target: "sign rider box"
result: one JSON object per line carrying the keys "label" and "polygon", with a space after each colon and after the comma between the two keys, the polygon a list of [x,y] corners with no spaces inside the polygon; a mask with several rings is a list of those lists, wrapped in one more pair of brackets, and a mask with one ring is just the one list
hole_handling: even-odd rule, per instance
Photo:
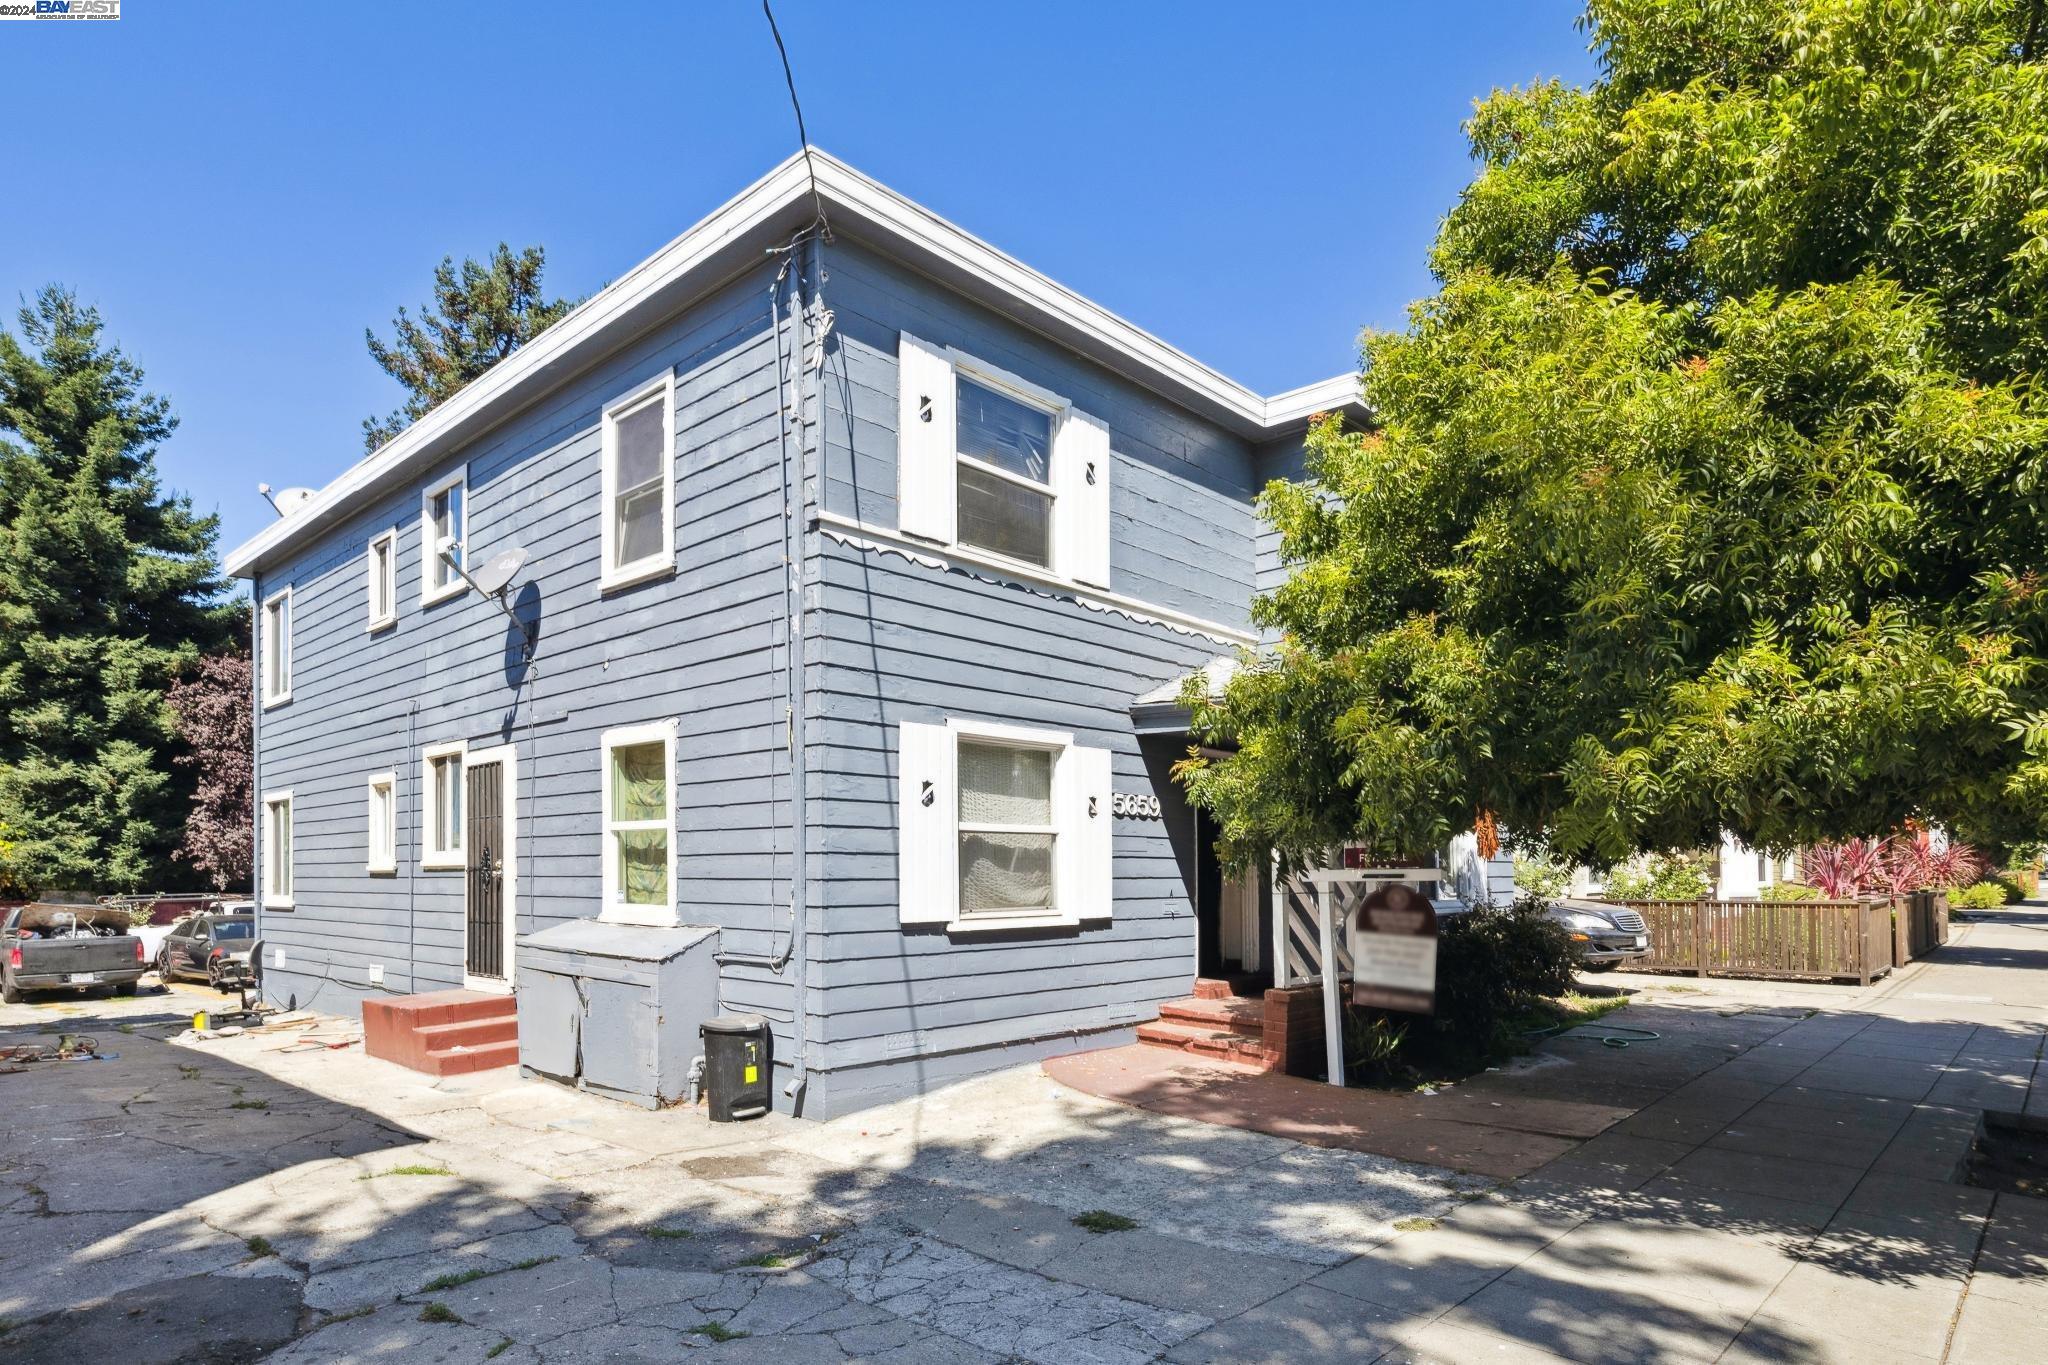
{"label": "sign rider box", "polygon": [[1353,957],[1353,1002],[1360,1006],[1418,1014],[1434,1014],[1438,947],[1438,920],[1429,899],[1413,886],[1392,881],[1371,891],[1354,912],[1350,938]]}

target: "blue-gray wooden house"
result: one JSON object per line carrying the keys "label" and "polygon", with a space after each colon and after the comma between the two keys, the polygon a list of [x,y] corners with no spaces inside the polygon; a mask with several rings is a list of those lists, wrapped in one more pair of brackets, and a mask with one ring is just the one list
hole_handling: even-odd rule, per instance
{"label": "blue-gray wooden house", "polygon": [[[1287,952],[1267,886],[1222,877],[1167,768],[1188,746],[1178,680],[1253,641],[1248,606],[1282,572],[1252,502],[1267,480],[1296,472],[1310,415],[1357,404],[1354,375],[1271,396],[1256,394],[821,152],[783,164],[232,553],[229,571],[252,581],[256,615],[258,855],[267,994],[319,1010],[348,1010],[369,993],[521,989],[522,961],[561,924],[689,929],[716,966],[687,1016],[754,1011],[773,1021],[777,1102],[823,1116],[1053,1051],[1117,1042],[1200,973],[1270,974]],[[499,606],[463,579],[513,547],[526,555]],[[565,1026],[521,1001],[521,1038]]]}

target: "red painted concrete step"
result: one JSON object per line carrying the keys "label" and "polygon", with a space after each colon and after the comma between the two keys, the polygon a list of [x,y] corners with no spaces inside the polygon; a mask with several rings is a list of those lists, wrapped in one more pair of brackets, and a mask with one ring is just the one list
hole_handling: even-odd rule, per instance
{"label": "red painted concrete step", "polygon": [[1236,1032],[1256,1040],[1264,1031],[1264,1001],[1247,997],[1207,998],[1198,996],[1164,1003],[1159,1008],[1160,1018]]}
{"label": "red painted concrete step", "polygon": [[512,997],[468,990],[450,990],[364,1001],[365,1052],[400,1065],[437,1076],[460,1074],[518,1063],[516,1003]]}

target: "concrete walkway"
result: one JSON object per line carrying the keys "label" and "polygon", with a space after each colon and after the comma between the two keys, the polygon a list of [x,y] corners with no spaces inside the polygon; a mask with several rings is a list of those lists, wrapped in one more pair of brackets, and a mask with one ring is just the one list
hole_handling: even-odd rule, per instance
{"label": "concrete walkway", "polygon": [[[1591,1140],[1549,1132],[1557,1153],[1512,1183],[1448,1155],[1435,1164],[1145,1110],[1070,1090],[1026,1067],[825,1124],[709,1125],[698,1113],[644,1113],[501,1072],[438,1082],[286,1030],[190,1044],[169,1043],[192,995],[0,1008],[0,1042],[88,1024],[114,1061],[39,1063],[0,1081],[0,1361],[651,1361],[1126,1362],[1443,1360],[2031,1360],[2048,1313],[2048,1202],[1951,1182],[1983,1107],[2022,1109],[2036,1091],[2048,984],[2048,913],[2015,912],[1969,924],[1940,958],[1868,991],[1639,979],[1640,1002],[1606,1020],[1659,1029],[1664,1041],[1623,1051],[1566,1039],[1481,1082],[1409,1101],[1411,1134],[1518,1133],[1548,1105],[1597,1107],[1609,1120]],[[1094,1210],[1135,1225],[1097,1233],[1073,1221]]]}

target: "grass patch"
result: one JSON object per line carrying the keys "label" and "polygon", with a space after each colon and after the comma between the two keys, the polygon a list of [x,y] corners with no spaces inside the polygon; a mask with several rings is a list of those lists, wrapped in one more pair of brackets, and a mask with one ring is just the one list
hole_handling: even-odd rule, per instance
{"label": "grass patch", "polygon": [[462,1286],[493,1275],[530,1269],[559,1259],[552,1254],[528,1259],[502,1268],[479,1268],[445,1274],[428,1282],[417,1292],[424,1293],[438,1292]]}
{"label": "grass patch", "polygon": [[644,1235],[651,1239],[660,1240],[686,1240],[693,1237],[693,1232],[690,1228],[656,1226],[643,1229]]}
{"label": "grass patch", "polygon": [[723,1343],[747,1337],[747,1332],[734,1330],[719,1322],[708,1321],[686,1330],[688,1334],[705,1336],[715,1342]]}
{"label": "grass patch", "polygon": [[1689,994],[1705,994],[1704,988],[1690,985],[1674,983],[1652,987],[1654,989],[1670,993]]}
{"label": "grass patch", "polygon": [[330,1314],[320,1322],[322,1326],[334,1323],[352,1320],[367,1316],[376,1311],[377,1304],[365,1304],[343,1312]]}
{"label": "grass patch", "polygon": [[229,1105],[230,1110],[245,1110],[264,1111],[269,1108],[269,1102],[265,1100],[236,1100]]}
{"label": "grass patch", "polygon": [[786,1264],[786,1258],[779,1254],[770,1252],[758,1254],[744,1259],[736,1264],[740,1267],[767,1268],[779,1268]]}
{"label": "grass patch", "polygon": [[1415,1232],[1433,1230],[1440,1226],[1440,1220],[1434,1217],[1416,1216],[1396,1220],[1393,1224],[1394,1229],[1401,1232]]}
{"label": "grass patch", "polygon": [[493,1359],[502,1354],[514,1344],[513,1339],[507,1336],[503,1338],[486,1353],[485,1359]]}
{"label": "grass patch", "polygon": [[276,1255],[276,1250],[274,1246],[267,1238],[260,1235],[249,1236],[244,1242],[249,1254],[250,1261]]}
{"label": "grass patch", "polygon": [[1136,1220],[1105,1210],[1091,1210],[1075,1216],[1070,1221],[1075,1225],[1095,1235],[1132,1230],[1140,1226]]}
{"label": "grass patch", "polygon": [[391,1176],[449,1176],[454,1174],[450,1168],[420,1164],[408,1164],[368,1173],[357,1177],[359,1181]]}
{"label": "grass patch", "polygon": [[423,1306],[418,1316],[418,1321],[439,1324],[462,1324],[466,1321],[440,1301],[431,1301]]}

